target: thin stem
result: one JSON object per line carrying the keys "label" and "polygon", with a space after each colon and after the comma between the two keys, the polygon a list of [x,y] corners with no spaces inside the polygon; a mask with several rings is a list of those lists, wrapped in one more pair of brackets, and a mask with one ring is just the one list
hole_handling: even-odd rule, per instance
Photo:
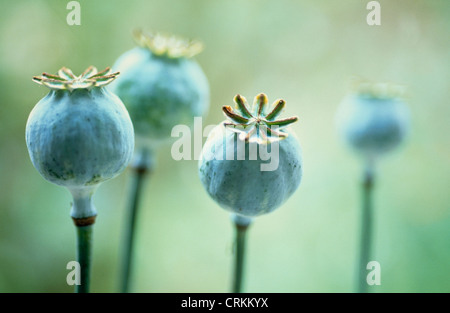
{"label": "thin stem", "polygon": [[76,226],[77,232],[77,260],[80,265],[80,279],[81,277],[80,285],[75,285],[75,293],[89,293],[90,287],[90,280],[92,253],[92,245],[93,225],[88,226]]}
{"label": "thin stem", "polygon": [[139,156],[137,161],[132,168],[132,176],[131,195],[127,212],[128,216],[126,221],[125,230],[123,251],[122,272],[121,291],[124,293],[128,293],[130,289],[130,277],[132,273],[133,254],[134,246],[134,239],[136,231],[136,222],[141,194],[146,174],[149,172],[150,164],[150,156],[148,151],[143,150]]}
{"label": "thin stem", "polygon": [[358,293],[368,293],[368,285],[366,280],[367,270],[367,265],[370,261],[370,257],[372,245],[372,240],[373,214],[372,197],[374,182],[374,173],[372,165],[368,164],[364,172],[362,187],[362,206],[361,219],[360,256],[359,261],[358,284]]}
{"label": "thin stem", "polygon": [[245,252],[246,236],[248,225],[243,226],[235,222],[235,240],[236,246],[235,257],[233,283],[233,287],[232,291],[235,293],[242,293],[242,285],[244,268]]}

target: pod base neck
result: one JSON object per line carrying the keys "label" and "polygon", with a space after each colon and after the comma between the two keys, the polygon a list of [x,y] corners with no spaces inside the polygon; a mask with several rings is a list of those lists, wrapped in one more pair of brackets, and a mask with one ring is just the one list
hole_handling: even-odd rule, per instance
{"label": "pod base neck", "polygon": [[76,218],[72,217],[74,224],[78,227],[82,227],[89,226],[94,224],[96,219],[96,215],[94,216],[83,218]]}

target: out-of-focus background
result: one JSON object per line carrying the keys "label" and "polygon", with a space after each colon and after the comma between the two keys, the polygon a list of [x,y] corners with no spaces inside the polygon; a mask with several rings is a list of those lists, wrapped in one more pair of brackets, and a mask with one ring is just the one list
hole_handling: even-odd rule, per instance
{"label": "out-of-focus background", "polygon": [[[232,103],[233,95],[239,93],[251,99],[259,92],[265,92],[271,101],[283,97],[287,102],[286,115],[299,115],[300,122],[293,126],[303,147],[304,175],[300,188],[280,209],[256,220],[249,233],[245,290],[251,292],[353,292],[357,256],[361,162],[347,148],[337,134],[334,120],[337,107],[348,91],[351,75],[357,75],[373,81],[389,81],[408,85],[407,100],[411,112],[412,128],[406,143],[379,163],[375,197],[376,209],[374,259],[381,264],[383,285],[372,287],[372,292],[450,292],[450,112],[449,59],[450,3],[446,1],[381,0],[381,26],[367,26],[367,1],[288,1],[187,0],[129,1],[109,0],[81,1],[81,26],[69,26],[66,22],[68,1],[54,0],[10,1],[0,0],[0,292],[72,292],[73,288],[66,284],[66,264],[75,258],[75,230],[69,214],[71,197],[67,191],[44,180],[32,166],[26,148],[24,134],[27,117],[33,107],[48,91],[32,82],[30,77],[66,66],[80,74],[89,64],[102,68],[112,65],[117,57],[135,46],[130,33],[136,28],[164,31],[202,40],[207,48],[197,58],[211,84],[211,108],[204,124],[217,124],[222,120],[221,105]],[[141,292],[227,292],[230,286],[233,230],[227,213],[208,197],[198,178],[196,161],[174,161],[170,156],[170,145],[159,150],[157,169],[147,184],[138,223],[137,249],[133,290]],[[129,171],[102,185],[94,197],[99,214],[95,228],[94,257],[92,288],[94,292],[114,292],[118,290],[119,254]]]}

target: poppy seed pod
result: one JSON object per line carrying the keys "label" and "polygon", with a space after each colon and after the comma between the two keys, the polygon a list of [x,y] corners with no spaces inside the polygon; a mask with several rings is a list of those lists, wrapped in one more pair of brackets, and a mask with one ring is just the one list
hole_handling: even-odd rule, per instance
{"label": "poppy seed pod", "polygon": [[73,196],[74,201],[71,214],[75,221],[95,217],[96,213],[91,200],[92,195],[96,187],[102,182],[116,176],[124,170],[131,159],[134,147],[134,135],[133,126],[127,111],[119,98],[103,87],[115,79],[119,73],[110,73],[109,67],[98,74],[96,67],[90,67],[82,74],[76,77],[68,68],[63,68],[55,75],[45,73],[41,76],[32,78],[36,82],[50,88],[50,92],[34,107],[28,119],[26,127],[26,143],[32,163],[39,172],[46,180],[69,189]]}
{"label": "poppy seed pod", "polygon": [[236,109],[224,105],[223,110],[228,120],[215,127],[210,133],[202,150],[202,157],[199,162],[199,172],[200,178],[209,195],[222,207],[227,210],[239,215],[234,219],[240,223],[250,224],[251,219],[239,219],[239,216],[252,217],[271,212],[277,208],[289,198],[299,186],[302,175],[302,162],[300,145],[291,131],[279,130],[297,121],[297,117],[276,120],[285,104],[283,100],[276,100],[270,109],[267,105],[268,100],[265,94],[261,94],[255,97],[253,107],[249,108],[244,97],[239,95],[235,96]]}
{"label": "poppy seed pod", "polygon": [[202,43],[195,41],[190,41],[171,36],[167,36],[159,34],[148,34],[137,30],[134,35],[139,46],[125,53],[119,57],[113,67],[121,72],[121,77],[109,87],[123,100],[129,112],[135,128],[136,136],[152,146],[166,140],[171,137],[172,128],[179,124],[192,125],[194,116],[201,116],[205,114],[209,105],[209,85],[207,79],[200,66],[191,58],[202,50]]}
{"label": "poppy seed pod", "polygon": [[404,139],[409,127],[409,112],[407,107],[400,96],[401,92],[399,87],[386,84],[372,84],[365,82],[358,85],[356,91],[344,99],[340,106],[337,117],[338,127],[344,138],[349,144],[353,148],[362,155],[367,158],[372,159],[392,150],[400,144]]}

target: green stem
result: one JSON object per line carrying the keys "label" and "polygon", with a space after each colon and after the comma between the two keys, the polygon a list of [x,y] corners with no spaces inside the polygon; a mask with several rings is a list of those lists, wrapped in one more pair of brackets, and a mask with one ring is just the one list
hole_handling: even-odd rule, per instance
{"label": "green stem", "polygon": [[362,203],[361,222],[360,253],[359,262],[358,285],[358,293],[368,293],[368,285],[366,280],[367,270],[367,265],[370,261],[370,257],[372,245],[372,240],[373,214],[372,197],[374,182],[374,173],[372,165],[368,164],[364,172],[362,187]]}
{"label": "green stem", "polygon": [[235,257],[233,283],[233,287],[232,292],[237,293],[242,293],[242,285],[244,268],[245,252],[246,236],[248,225],[240,225],[237,223],[235,223],[235,240],[236,246]]}
{"label": "green stem", "polygon": [[76,226],[77,232],[77,260],[80,265],[80,274],[81,278],[80,285],[75,285],[75,293],[89,293],[90,287],[90,278],[92,258],[92,245],[93,225],[88,226]]}
{"label": "green stem", "polygon": [[136,163],[132,166],[132,176],[131,195],[129,205],[127,212],[128,216],[126,221],[124,243],[123,250],[122,271],[121,291],[124,293],[128,293],[130,289],[130,278],[132,271],[133,256],[136,222],[142,189],[146,174],[149,172],[150,166],[150,152],[146,150],[142,150]]}

